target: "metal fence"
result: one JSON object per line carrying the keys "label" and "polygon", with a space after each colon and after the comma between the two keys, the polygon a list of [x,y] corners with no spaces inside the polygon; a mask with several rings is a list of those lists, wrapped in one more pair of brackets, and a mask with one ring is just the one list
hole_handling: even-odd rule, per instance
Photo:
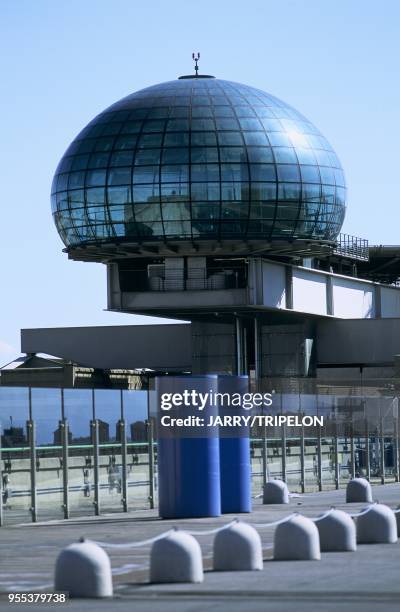
{"label": "metal fence", "polygon": [[[155,404],[149,401],[150,391],[140,391],[14,388],[0,387],[0,413],[1,435],[0,464],[1,524],[104,514],[157,507],[157,447],[154,415],[148,407]],[[399,481],[399,432],[397,395],[386,388],[361,389],[350,385],[341,389],[329,387],[330,393],[318,393],[302,388],[294,391],[292,380],[286,392],[276,384],[275,398],[269,414],[324,414],[324,425],[315,427],[258,427],[253,429],[251,442],[253,495],[259,493],[267,478],[283,478],[293,492],[308,492],[342,487],[353,476],[362,475],[374,482]]]}
{"label": "metal fence", "polygon": [[337,239],[334,251],[335,254],[344,256],[351,259],[365,261],[369,261],[369,245],[368,240],[348,234],[340,233]]}

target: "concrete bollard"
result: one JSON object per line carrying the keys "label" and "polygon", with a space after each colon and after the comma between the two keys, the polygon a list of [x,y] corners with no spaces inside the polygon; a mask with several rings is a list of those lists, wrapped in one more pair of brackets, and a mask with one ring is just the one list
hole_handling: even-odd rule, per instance
{"label": "concrete bollard", "polygon": [[397,525],[397,534],[399,538],[400,536],[400,507],[399,505],[396,509],[397,511],[395,514]]}
{"label": "concrete bollard", "polygon": [[263,504],[289,504],[289,493],[287,485],[284,481],[276,479],[277,480],[272,480],[264,485],[263,498]]}
{"label": "concrete bollard", "polygon": [[367,513],[361,516],[357,517],[357,542],[366,544],[379,543],[394,543],[398,540],[397,531],[397,527],[396,516],[392,510],[387,506],[383,504],[373,504]]}
{"label": "concrete bollard", "polygon": [[106,552],[99,546],[89,541],[82,542],[73,544],[63,549],[56,560],[55,573],[55,591],[68,591],[71,598],[77,597],[86,598],[97,598],[112,597],[113,593],[112,578],[110,560]]}
{"label": "concrete bollard", "polygon": [[320,548],[322,552],[335,551],[355,551],[357,547],[356,541],[356,526],[350,515],[343,511],[334,509],[328,514],[322,518],[315,521],[319,533],[320,541]]}
{"label": "concrete bollard", "polygon": [[366,503],[370,503],[373,501],[372,496],[372,491],[370,483],[366,479],[362,478],[353,478],[348,482],[346,490],[346,503],[354,503],[359,502]]}
{"label": "concrete bollard", "polygon": [[199,583],[203,581],[203,566],[200,545],[194,537],[183,531],[176,530],[168,534],[163,538],[153,543],[150,555],[150,582],[155,583],[173,583],[180,582]]}
{"label": "concrete bollard", "polygon": [[263,560],[261,539],[255,528],[243,522],[237,522],[218,532],[214,538],[213,549],[213,564],[214,570],[227,571],[263,570]]}
{"label": "concrete bollard", "polygon": [[321,560],[320,548],[319,533],[317,528],[313,521],[301,515],[296,515],[277,526],[274,536],[274,560]]}

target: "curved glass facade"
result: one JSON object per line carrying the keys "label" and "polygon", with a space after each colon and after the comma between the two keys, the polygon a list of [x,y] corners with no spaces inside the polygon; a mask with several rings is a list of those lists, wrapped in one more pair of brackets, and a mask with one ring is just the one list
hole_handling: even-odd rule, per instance
{"label": "curved glass facade", "polygon": [[252,87],[211,78],[184,78],[150,87],[128,96],[99,114],[74,140],[59,163],[52,186],[52,209],[57,228],[66,246],[97,242],[221,239],[335,239],[340,230],[345,214],[345,180],[340,163],[331,146],[318,130],[297,111],[273,96]]}

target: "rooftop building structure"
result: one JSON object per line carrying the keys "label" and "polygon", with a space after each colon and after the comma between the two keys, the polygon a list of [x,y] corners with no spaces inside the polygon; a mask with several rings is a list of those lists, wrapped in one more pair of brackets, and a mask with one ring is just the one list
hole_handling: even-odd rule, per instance
{"label": "rooftop building structure", "polygon": [[[112,311],[147,314],[191,321],[188,364],[192,373],[224,373],[251,374],[257,381],[274,377],[316,377],[322,365],[318,353],[329,363],[330,359],[323,348],[320,322],[338,319],[371,319],[371,333],[374,319],[400,317],[400,292],[395,283],[400,272],[395,247],[369,248],[367,241],[340,233],[346,212],[346,184],[340,161],[328,141],[310,121],[284,101],[253,87],[200,74],[196,73],[143,89],[118,101],[94,118],[76,137],[58,164],[52,187],[52,207],[56,226],[70,259],[101,262],[107,266],[108,289],[107,306]],[[394,354],[378,367],[394,367]],[[154,362],[145,350],[144,363]],[[160,371],[172,370],[164,361]]]}

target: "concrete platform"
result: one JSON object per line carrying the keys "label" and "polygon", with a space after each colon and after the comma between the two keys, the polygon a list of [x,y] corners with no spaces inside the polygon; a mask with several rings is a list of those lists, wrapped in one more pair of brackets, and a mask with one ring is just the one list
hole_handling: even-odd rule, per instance
{"label": "concrete platform", "polygon": [[[197,536],[202,548],[206,570],[204,583],[193,585],[148,585],[148,567],[150,546],[134,549],[108,549],[114,574],[115,596],[112,601],[73,600],[67,605],[74,610],[140,610],[144,612],[203,612],[206,606],[212,605],[214,611],[245,612],[281,612],[289,610],[304,611],[320,607],[324,612],[343,611],[366,612],[380,610],[388,612],[400,609],[400,583],[399,579],[400,543],[383,545],[361,545],[355,553],[323,553],[321,561],[272,561],[273,528],[262,528],[261,524],[279,519],[295,511],[314,517],[333,506],[354,513],[366,505],[345,503],[345,490],[292,496],[289,506],[263,506],[260,500],[255,500],[253,513],[239,516],[259,529],[264,549],[264,569],[260,572],[211,572],[211,557],[212,535]],[[158,519],[155,511],[148,510],[124,514],[6,527],[0,529],[0,609],[10,609],[6,593],[18,591],[51,591],[54,562],[61,548],[83,536],[90,539],[116,543],[134,542],[152,537],[175,526],[190,530],[209,530],[227,523],[236,516],[228,515],[215,519],[202,519],[167,521]],[[387,504],[394,509],[400,502],[400,483],[373,487],[374,499]],[[60,609],[60,604],[29,605],[32,609]],[[26,608],[25,604],[14,604],[13,609]]]}

